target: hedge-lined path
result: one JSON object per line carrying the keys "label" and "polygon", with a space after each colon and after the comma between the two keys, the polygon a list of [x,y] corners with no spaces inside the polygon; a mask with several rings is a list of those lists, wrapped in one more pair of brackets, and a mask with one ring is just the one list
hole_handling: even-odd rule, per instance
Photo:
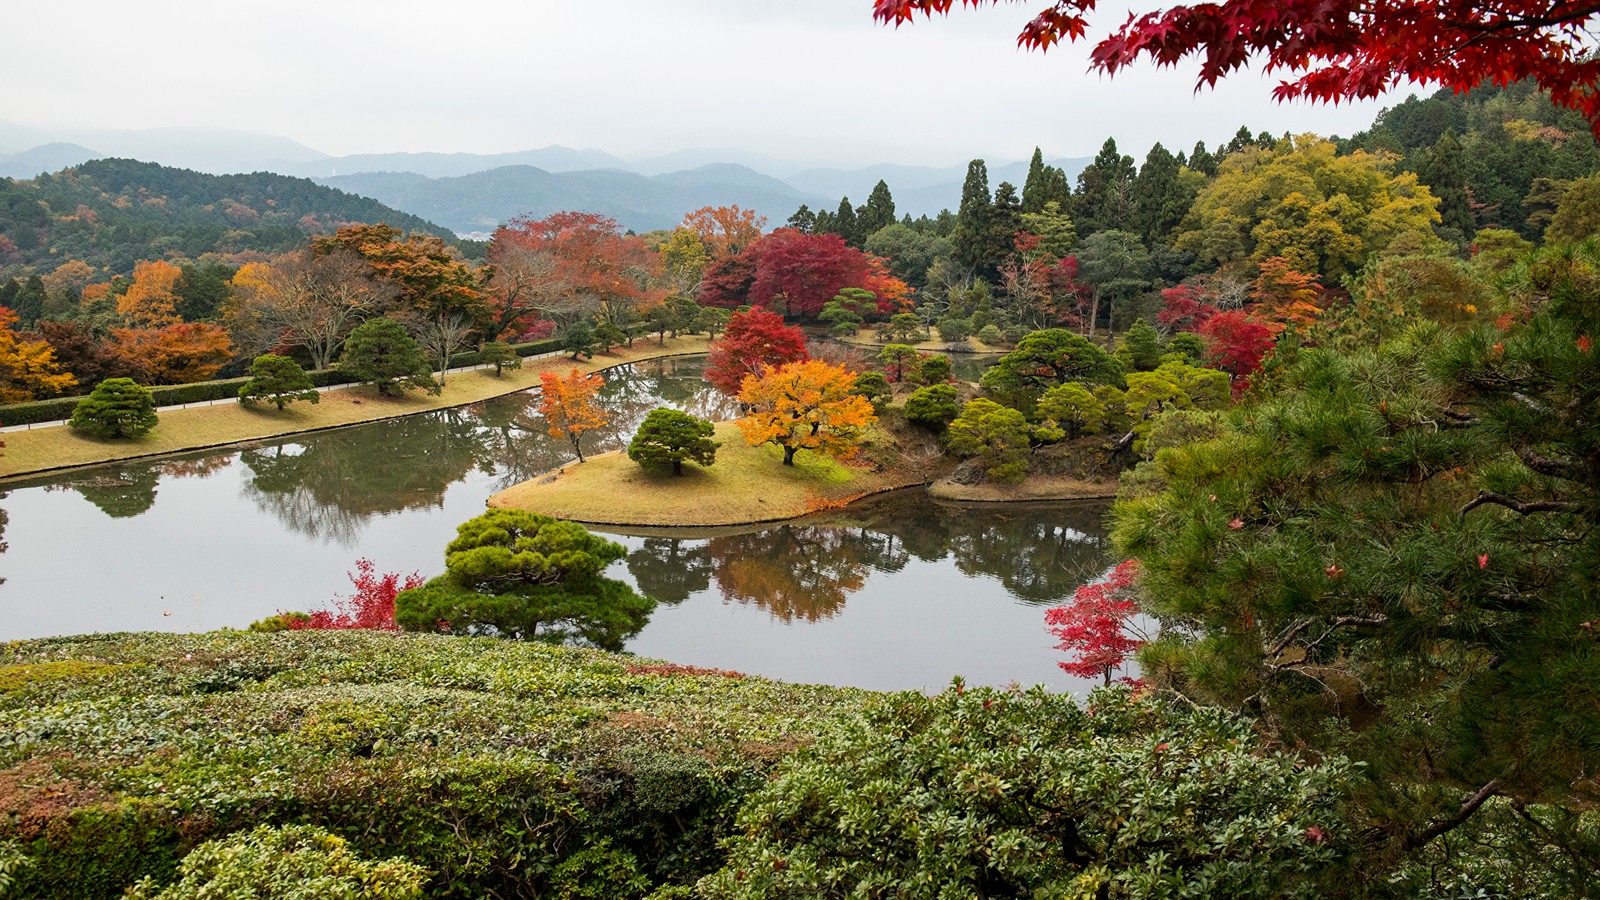
{"label": "hedge-lined path", "polygon": [[163,409],[159,424],[148,434],[138,439],[96,439],[60,426],[6,432],[0,456],[0,479],[249,442],[405,416],[472,403],[536,387],[541,372],[564,372],[574,367],[586,372],[657,358],[705,353],[709,342],[704,336],[681,336],[661,343],[639,338],[631,350],[623,348],[574,363],[568,354],[528,358],[522,368],[495,376],[491,367],[451,374],[439,396],[412,390],[399,397],[379,397],[371,385],[347,386],[343,390],[323,392],[320,404],[294,403],[281,412],[270,404],[247,406],[234,402]]}

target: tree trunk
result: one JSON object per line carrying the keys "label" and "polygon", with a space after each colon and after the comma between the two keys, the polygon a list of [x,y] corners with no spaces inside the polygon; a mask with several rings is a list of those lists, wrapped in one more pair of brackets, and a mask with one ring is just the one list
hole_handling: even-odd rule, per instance
{"label": "tree trunk", "polygon": [[672,460],[673,471],[676,476],[680,476],[683,474],[682,461],[677,459]]}
{"label": "tree trunk", "polygon": [[796,453],[799,448],[785,445],[784,450],[784,455],[783,464],[789,466],[794,466],[793,460]]}
{"label": "tree trunk", "polygon": [[581,448],[581,437],[575,434],[570,437],[572,445],[577,456],[578,462],[583,463],[585,460]]}

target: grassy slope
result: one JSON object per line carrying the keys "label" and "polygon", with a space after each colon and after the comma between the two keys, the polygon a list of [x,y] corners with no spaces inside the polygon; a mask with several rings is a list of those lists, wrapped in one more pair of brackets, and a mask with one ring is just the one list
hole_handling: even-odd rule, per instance
{"label": "grassy slope", "polygon": [[705,337],[687,336],[669,340],[663,345],[640,339],[632,351],[623,349],[574,364],[568,355],[528,361],[521,370],[511,371],[496,379],[491,368],[448,375],[444,391],[436,397],[412,389],[400,398],[379,398],[371,386],[324,393],[319,404],[294,403],[281,412],[269,405],[223,404],[163,412],[159,424],[143,438],[106,440],[89,437],[64,426],[5,433],[5,448],[0,453],[0,477],[162,454],[390,418],[465,404],[521,390],[537,384],[542,371],[564,372],[573,366],[589,371],[656,356],[705,352]]}
{"label": "grassy slope", "polygon": [[844,503],[861,495],[921,482],[930,477],[924,468],[879,468],[864,460],[862,464],[843,464],[816,453],[800,451],[793,466],[782,466],[782,451],[772,444],[748,447],[734,422],[717,423],[716,439],[721,443],[715,463],[706,469],[686,463],[684,475],[648,472],[619,451],[566,467],[558,475],[521,483],[491,497],[488,505],[532,510],[565,519],[596,524],[627,525],[725,525],[785,519]]}
{"label": "grassy slope", "polygon": [[32,858],[17,897],[112,897],[145,873],[167,878],[177,857],[199,842],[256,823],[310,822],[342,834],[364,855],[405,855],[435,871],[430,893],[469,896],[542,895],[549,887],[549,864],[602,835],[626,844],[665,881],[690,881],[717,863],[711,843],[730,825],[731,801],[758,784],[772,763],[860,704],[867,692],[648,667],[648,660],[547,645],[429,635],[306,631],[277,633],[141,634],[49,639],[0,644],[0,713],[8,740],[0,745],[0,844],[11,838]]}

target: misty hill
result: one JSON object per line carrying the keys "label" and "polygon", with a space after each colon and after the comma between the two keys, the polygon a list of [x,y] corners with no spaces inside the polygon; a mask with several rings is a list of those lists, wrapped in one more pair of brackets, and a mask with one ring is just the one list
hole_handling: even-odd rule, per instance
{"label": "misty hill", "polygon": [[265,171],[293,174],[292,168],[327,156],[323,153],[285,137],[224,129],[166,127],[134,130],[100,129],[41,129],[0,121],[0,151],[14,155],[31,153],[48,144],[74,144],[87,153],[76,158],[55,158],[53,168],[20,171],[0,159],[0,175],[25,178],[95,159],[112,157],[156,161],[164,165],[214,174]]}
{"label": "misty hill", "polygon": [[0,177],[22,179],[45,173],[54,172],[89,160],[107,156],[92,149],[71,143],[47,143],[13,154],[0,156]]}
{"label": "misty hill", "polygon": [[778,180],[738,165],[722,164],[650,177],[615,169],[555,172],[531,166],[509,166],[457,177],[431,178],[413,173],[369,173],[318,179],[319,183],[365,195],[464,233],[489,231],[510,218],[525,215],[540,217],[563,210],[579,210],[611,216],[628,229],[645,231],[675,227],[687,212],[704,206],[734,204],[766,214],[770,224],[779,224],[801,204],[817,205],[827,199],[804,193]]}
{"label": "misty hill", "polygon": [[568,148],[558,144],[538,149],[494,154],[450,153],[394,153],[360,154],[326,158],[296,166],[290,174],[314,178],[330,178],[351,174],[384,172],[417,174],[432,178],[457,177],[509,166],[531,166],[550,172],[561,172],[613,168],[625,169],[630,168],[624,161],[602,150]]}
{"label": "misty hill", "polygon": [[265,173],[220,176],[125,159],[102,159],[29,180],[0,180],[0,264],[21,263],[49,271],[66,259],[77,259],[124,274],[139,260],[179,257],[196,258],[208,252],[231,255],[246,251],[283,252],[304,244],[309,234],[328,231],[349,222],[385,222],[397,228],[434,234],[453,241],[452,232],[375,201],[303,179]]}

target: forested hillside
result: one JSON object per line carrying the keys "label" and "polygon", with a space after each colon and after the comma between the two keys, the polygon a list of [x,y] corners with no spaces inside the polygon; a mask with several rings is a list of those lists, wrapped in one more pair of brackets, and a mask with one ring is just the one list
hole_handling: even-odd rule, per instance
{"label": "forested hillside", "polygon": [[384,222],[406,230],[455,239],[451,232],[370,199],[313,183],[309,180],[264,173],[217,176],[130,160],[104,159],[26,181],[0,179],[0,267],[23,265],[48,273],[64,260],[77,259],[111,275],[130,275],[135,264],[144,260],[176,258],[197,259],[209,253],[229,257],[243,253],[278,254],[303,245],[310,234],[333,231],[342,224]]}

